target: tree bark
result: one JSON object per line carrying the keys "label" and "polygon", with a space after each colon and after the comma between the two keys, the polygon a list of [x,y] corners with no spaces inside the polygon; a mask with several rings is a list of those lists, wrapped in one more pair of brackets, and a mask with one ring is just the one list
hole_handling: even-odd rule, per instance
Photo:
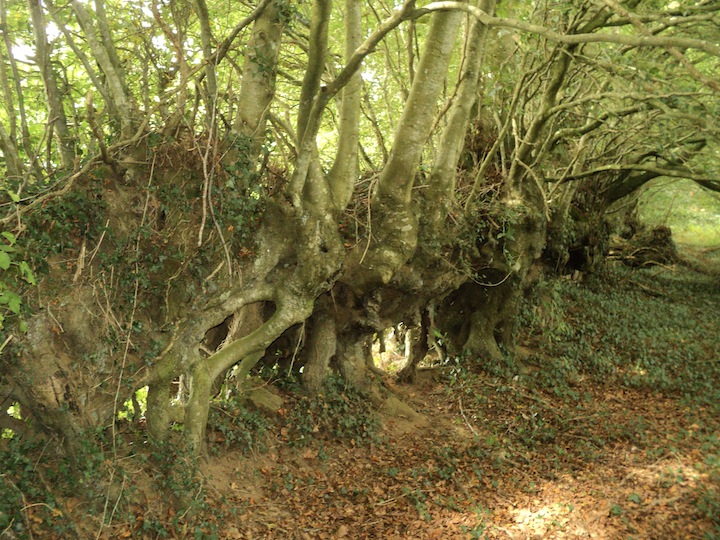
{"label": "tree bark", "polygon": [[52,66],[50,54],[50,44],[48,43],[46,29],[47,24],[44,13],[39,0],[27,0],[31,15],[36,48],[36,60],[40,69],[46,92],[49,116],[48,125],[53,126],[57,134],[60,157],[63,168],[71,170],[74,165],[75,155],[74,140],[69,131],[62,98]]}
{"label": "tree bark", "polygon": [[[119,65],[115,64],[113,60],[117,61],[117,54],[115,50],[114,43],[101,41],[102,37],[98,39],[92,17],[85,6],[77,0],[71,0],[72,8],[85,35],[89,47],[100,68],[105,76],[109,94],[113,102],[114,109],[117,110],[118,117],[116,119],[121,127],[121,135],[126,138],[131,138],[136,128],[136,113],[133,101],[127,90],[123,73]],[[102,21],[98,19],[101,26]],[[110,39],[109,35],[105,38]]]}
{"label": "tree bark", "polygon": [[[362,78],[360,72],[356,72],[342,91],[342,96],[339,127],[339,137],[335,159],[332,167],[328,174],[328,182],[330,187],[334,210],[338,213],[345,209],[351,199],[357,173],[358,163],[358,150],[360,131],[360,112],[362,84]],[[345,0],[345,61],[349,63],[355,51],[362,45],[362,4],[354,0]]]}
{"label": "tree bark", "polygon": [[265,139],[265,127],[270,104],[274,98],[277,72],[277,62],[284,27],[276,2],[271,2],[255,21],[251,37],[246,49],[242,77],[242,83],[238,99],[240,104],[234,123],[234,130],[251,140],[252,156],[258,156]]}
{"label": "tree bark", "polygon": [[395,132],[393,147],[388,161],[379,176],[376,190],[372,198],[372,233],[376,240],[368,238],[366,243],[359,244],[350,255],[343,280],[358,292],[389,283],[395,272],[411,258],[416,249],[418,232],[417,219],[411,208],[411,192],[417,170],[420,164],[424,145],[432,129],[437,103],[445,80],[449,58],[452,52],[461,18],[460,13],[434,13],[421,60],[402,116]]}
{"label": "tree bark", "polygon": [[328,373],[331,359],[335,356],[337,348],[336,326],[334,317],[320,306],[315,311],[309,323],[310,327],[307,333],[308,338],[304,347],[304,354],[306,358],[302,379],[303,384],[307,390],[316,394],[321,388]]}
{"label": "tree bark", "polygon": [[428,338],[428,334],[431,330],[430,317],[427,309],[422,309],[419,315],[419,319],[413,327],[409,328],[406,337],[406,364],[398,373],[397,377],[400,382],[405,383],[414,383],[417,375],[417,365],[424,360],[429,351]]}

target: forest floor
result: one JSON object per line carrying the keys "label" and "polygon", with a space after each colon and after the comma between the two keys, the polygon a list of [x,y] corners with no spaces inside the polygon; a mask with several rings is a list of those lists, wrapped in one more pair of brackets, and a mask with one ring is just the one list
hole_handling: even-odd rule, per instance
{"label": "forest floor", "polygon": [[620,267],[598,282],[553,284],[541,297],[542,303],[526,314],[523,339],[526,361],[499,367],[453,364],[422,370],[415,386],[400,386],[389,377],[383,382],[418,414],[381,414],[381,426],[376,442],[337,441],[321,431],[300,446],[293,443],[293,425],[281,429],[262,453],[223,453],[203,466],[208,493],[215,502],[237,512],[219,528],[220,538],[347,539],[446,539],[451,538],[544,539],[579,538],[616,539],[720,539],[720,339],[720,250],[685,250],[686,264],[629,271]]}
{"label": "forest floor", "polygon": [[[201,463],[201,481],[182,479],[177,463],[170,464],[176,480],[125,475],[120,491],[102,497],[105,508],[91,516],[73,493],[57,502],[74,523],[86,511],[85,531],[90,538],[355,539],[720,539],[720,250],[685,250],[685,263],[632,270],[617,264],[603,277],[578,282],[568,278],[542,284],[524,307],[519,338],[522,361],[509,359],[501,366],[468,360],[450,361],[421,370],[415,385],[398,385],[389,374],[381,382],[412,410],[392,400],[381,411],[369,410],[358,396],[339,387],[329,389],[323,400],[312,401],[293,392],[273,389],[285,402],[272,420],[257,414],[241,417],[246,430],[238,436],[235,410],[227,409],[211,418],[210,457]],[[155,490],[160,483],[169,491],[191,493],[194,511],[179,515]],[[377,360],[391,371],[392,353]],[[35,538],[46,538],[38,519]],[[120,505],[120,495],[133,491],[134,495]]]}

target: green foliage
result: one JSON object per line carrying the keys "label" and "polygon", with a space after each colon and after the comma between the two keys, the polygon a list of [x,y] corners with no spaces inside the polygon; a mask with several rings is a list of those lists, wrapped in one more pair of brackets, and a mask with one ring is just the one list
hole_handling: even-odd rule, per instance
{"label": "green foliage", "polygon": [[36,285],[35,276],[22,253],[18,251],[16,235],[3,230],[0,241],[0,352],[6,343],[6,339],[4,330],[8,322],[17,322],[20,331],[26,331],[26,324],[21,318],[23,303],[22,295],[28,285]]}
{"label": "green foliage", "polygon": [[369,443],[378,440],[379,423],[367,394],[349,385],[340,376],[330,376],[325,381],[321,392],[314,396],[301,396],[290,415],[290,426],[294,433],[294,444],[306,445],[315,437],[326,435],[338,439],[348,439],[356,443]]}
{"label": "green foliage", "polygon": [[0,462],[3,466],[0,482],[0,531],[12,531],[20,538],[33,537],[29,527],[41,525],[44,529],[61,536],[75,536],[73,525],[66,517],[59,506],[56,496],[49,488],[48,480],[55,480],[42,475],[52,472],[60,483],[67,486],[70,476],[65,473],[69,470],[67,462],[61,462],[49,472],[38,466],[37,461],[46,449],[45,444],[29,443],[18,438],[9,439],[7,450],[0,451]]}
{"label": "green foliage", "polygon": [[716,193],[705,190],[689,180],[677,180],[670,182],[664,180],[652,182],[644,191],[640,200],[639,213],[642,220],[650,225],[667,225],[672,229],[674,238],[681,243],[703,246],[717,246],[720,242],[720,196]]}
{"label": "green foliage", "polygon": [[417,488],[413,489],[403,485],[402,490],[403,494],[415,508],[420,516],[421,517],[426,520],[430,520],[431,516],[427,502],[427,495],[422,490]]}
{"label": "green foliage", "polygon": [[221,228],[225,231],[232,232],[231,237],[235,251],[249,246],[254,231],[264,206],[265,196],[265,190],[260,181],[260,175],[255,170],[256,165],[252,158],[253,154],[252,147],[253,142],[251,138],[238,135],[230,146],[229,153],[234,159],[224,166],[224,175],[221,181],[222,185],[214,189],[213,198],[219,202],[216,215]]}
{"label": "green foliage", "polygon": [[700,513],[711,521],[713,526],[713,530],[706,533],[705,540],[716,540],[720,539],[720,456],[714,454],[706,463],[704,467],[708,469],[707,480],[700,484],[698,488],[698,498],[695,504]]}
{"label": "green foliage", "polygon": [[619,266],[609,269],[606,275],[586,284],[580,284],[565,280],[541,284],[539,293],[533,294],[521,311],[521,323],[532,335],[551,344],[546,355],[529,359],[541,367],[531,375],[540,386],[565,394],[572,392],[568,384],[578,377],[590,377],[601,383],[616,381],[635,387],[642,387],[710,400],[719,394],[715,382],[720,376],[720,366],[711,360],[715,351],[720,350],[720,341],[715,330],[719,322],[717,310],[712,308],[715,292],[714,277],[700,275],[679,267],[673,270],[655,269],[632,270]]}
{"label": "green foliage", "polygon": [[487,282],[489,278],[482,272],[477,272],[471,268],[476,257],[476,250],[486,250],[491,246],[493,254],[497,258],[496,265],[501,259],[505,264],[506,269],[512,267],[518,256],[516,245],[516,241],[521,239],[524,232],[522,227],[530,209],[524,205],[510,206],[506,204],[501,204],[494,200],[497,195],[489,196],[489,200],[480,200],[473,204],[473,220],[470,225],[461,229],[459,234],[455,239],[457,246],[467,257],[466,264],[474,279],[480,282]]}
{"label": "green foliage", "polygon": [[123,239],[108,238],[106,242],[114,247],[99,254],[100,269],[108,275],[116,276],[111,291],[116,306],[128,309],[136,302],[135,294],[137,285],[137,307],[164,306],[164,297],[167,293],[169,269],[179,266],[182,259],[182,254],[179,249],[162,242],[154,230],[147,225],[135,229]]}
{"label": "green foliage", "polygon": [[142,532],[151,533],[157,538],[174,537],[193,538],[207,540],[218,539],[218,524],[227,518],[223,509],[213,507],[207,500],[204,484],[198,468],[198,459],[173,442],[158,443],[153,441],[150,445],[150,461],[156,470],[154,474],[156,485],[170,497],[169,504],[171,520],[162,519],[150,514],[143,515]]}
{"label": "green foliage", "polygon": [[49,269],[48,259],[54,255],[80,248],[83,239],[90,241],[97,240],[104,229],[106,206],[99,193],[93,191],[74,190],[62,197],[53,198],[35,211],[28,214],[25,220],[27,235],[22,239],[33,266],[38,272],[47,273]]}
{"label": "green foliage", "polygon": [[[215,433],[214,440],[225,448],[238,448],[245,452],[256,450],[262,451],[266,450],[265,439],[270,427],[268,420],[256,411],[249,410],[243,402],[240,394],[235,388],[231,388],[228,395],[216,400],[211,406],[208,421],[208,430]],[[217,446],[212,445],[211,450],[217,450]]]}

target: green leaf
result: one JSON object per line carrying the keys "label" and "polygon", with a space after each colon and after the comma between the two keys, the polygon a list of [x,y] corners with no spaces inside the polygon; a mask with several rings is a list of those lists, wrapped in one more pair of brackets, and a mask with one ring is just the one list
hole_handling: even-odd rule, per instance
{"label": "green leaf", "polygon": [[10,268],[11,262],[10,256],[5,252],[4,251],[0,251],[0,269],[6,270]]}
{"label": "green leaf", "polygon": [[7,190],[7,192],[11,199],[14,203],[18,203],[20,202],[20,198],[19,194],[14,192],[10,190]]}
{"label": "green leaf", "polygon": [[22,261],[18,264],[22,275],[25,280],[32,285],[37,285],[36,279],[32,270],[26,261]]}
{"label": "green leaf", "polygon": [[20,313],[21,306],[22,302],[20,297],[14,294],[11,298],[9,304],[8,302],[8,307],[14,314],[19,315]]}
{"label": "green leaf", "polygon": [[12,233],[5,231],[1,233],[3,237],[7,239],[10,244],[12,245],[16,243],[16,236]]}
{"label": "green leaf", "polygon": [[636,504],[641,504],[642,500],[640,496],[636,493],[632,493],[628,496],[628,500]]}

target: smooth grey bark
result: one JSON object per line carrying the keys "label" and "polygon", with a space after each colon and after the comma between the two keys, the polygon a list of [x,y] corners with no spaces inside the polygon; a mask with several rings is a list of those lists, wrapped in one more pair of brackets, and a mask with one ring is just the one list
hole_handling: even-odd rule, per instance
{"label": "smooth grey bark", "polygon": [[[121,136],[128,138],[133,135],[136,125],[136,113],[133,100],[127,90],[124,79],[124,75],[119,65],[114,64],[113,59],[117,59],[117,54],[113,43],[101,41],[97,34],[93,18],[87,8],[77,0],[72,0],[71,5],[84,34],[92,54],[106,78],[107,89],[113,103],[113,107],[117,112],[118,117],[116,119],[121,127]],[[101,26],[103,21],[99,21]]]}
{"label": "smooth grey bark", "polygon": [[336,353],[337,343],[335,318],[323,308],[316,309],[309,322],[310,327],[307,333],[307,340],[303,349],[307,359],[304,365],[302,380],[304,386],[311,392],[319,392],[327,375],[331,359]]}
{"label": "smooth grey bark", "polygon": [[22,178],[23,172],[23,166],[19,156],[18,149],[13,139],[8,133],[2,123],[0,123],[0,151],[1,149],[5,160],[6,176],[16,180]]}
{"label": "smooth grey bark", "polygon": [[368,238],[369,246],[364,243],[358,245],[350,255],[343,281],[357,291],[388,283],[396,271],[411,258],[417,245],[417,218],[411,209],[411,192],[424,147],[432,129],[438,100],[446,77],[448,64],[455,42],[462,15],[454,12],[434,14],[423,52],[412,87],[400,121],[395,131],[393,146],[387,163],[379,175],[376,190],[372,198],[372,234],[374,238]]}
{"label": "smooth grey bark", "polygon": [[320,90],[322,76],[326,61],[328,42],[328,33],[332,4],[331,0],[314,0],[310,29],[310,34],[308,56],[308,64],[304,74],[299,101],[299,108],[296,133],[297,132],[298,142],[303,140],[307,128],[313,100]]}
{"label": "smooth grey bark", "polygon": [[205,77],[207,86],[206,105],[208,109],[209,123],[214,125],[217,93],[218,92],[215,59],[213,55],[212,47],[213,39],[209,12],[207,4],[205,0],[195,0],[196,10],[200,27],[200,32],[204,61],[206,62],[205,71]]}
{"label": "smooth grey bark", "polygon": [[27,0],[31,16],[36,49],[35,57],[43,79],[48,103],[48,125],[52,126],[57,133],[58,141],[58,147],[63,168],[68,169],[73,169],[75,159],[74,140],[69,131],[62,98],[52,66],[50,54],[51,48],[48,42],[46,28],[47,24],[44,13],[39,0]]}
{"label": "smooth grey bark", "polygon": [[[356,72],[342,91],[339,127],[339,136],[335,160],[331,169],[327,175],[335,212],[340,212],[347,206],[351,199],[358,168],[358,154],[360,130],[360,108],[362,97],[362,78],[360,72]],[[345,0],[345,61],[349,62],[355,51],[362,43],[362,8],[361,3],[354,0]]]}
{"label": "smooth grey bark", "polygon": [[430,322],[430,317],[427,309],[423,309],[419,315],[418,319],[413,327],[409,328],[406,335],[406,363],[397,375],[399,381],[405,383],[414,383],[416,378],[418,364],[423,361],[429,351],[429,334],[432,330]]}
{"label": "smooth grey bark", "polygon": [[50,14],[58,28],[59,28],[76,57],[80,60],[95,88],[102,96],[105,102],[112,111],[112,116],[117,116],[117,111],[113,109],[114,105],[106,87],[102,82],[91,61],[78,45],[73,36],[59,16],[58,11],[54,10]]}
{"label": "smooth grey bark", "polygon": [[434,13],[414,82],[393,138],[394,142],[388,162],[383,169],[378,179],[378,188],[373,200],[393,206],[409,206],[413,183],[426,141],[430,135],[437,109],[437,105],[447,74],[448,62],[457,39],[457,33],[462,17],[460,13]]}
{"label": "smooth grey bark", "polygon": [[[426,200],[440,202],[432,205],[432,214],[428,220],[434,228],[438,228],[441,221],[448,212],[448,205],[455,199],[456,173],[458,163],[465,139],[472,111],[478,97],[478,87],[484,54],[488,27],[474,18],[469,27],[464,54],[463,67],[457,92],[447,116],[448,120],[439,144],[441,151],[437,153],[428,182]],[[494,14],[495,0],[481,0],[478,7],[490,15]]]}
{"label": "smooth grey bark", "polygon": [[162,443],[167,441],[169,434],[171,401],[170,403],[170,384],[165,378],[164,380],[156,381],[149,384],[146,405],[146,422],[149,438],[154,441]]}
{"label": "smooth grey bark", "polygon": [[254,23],[251,37],[246,49],[239,100],[240,106],[234,122],[234,130],[253,140],[253,154],[258,155],[265,136],[264,132],[270,103],[274,97],[277,71],[276,65],[284,26],[277,7],[272,1],[262,12]]}

